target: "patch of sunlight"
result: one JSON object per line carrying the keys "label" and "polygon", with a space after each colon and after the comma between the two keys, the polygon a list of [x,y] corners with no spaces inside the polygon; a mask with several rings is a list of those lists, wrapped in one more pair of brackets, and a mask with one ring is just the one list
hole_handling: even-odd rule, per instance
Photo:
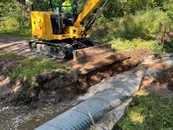
{"label": "patch of sunlight", "polygon": [[130,120],[135,123],[140,123],[141,125],[144,121],[145,120],[145,116],[140,114],[139,112],[134,112],[134,111],[130,113]]}
{"label": "patch of sunlight", "polygon": [[32,77],[31,84],[33,86],[38,86],[38,84],[36,80],[36,77]]}
{"label": "patch of sunlight", "polygon": [[140,90],[133,95],[135,96],[148,96],[150,94],[148,92],[143,90]]}
{"label": "patch of sunlight", "polygon": [[23,79],[23,81],[26,81],[27,80],[27,76],[24,76]]}
{"label": "patch of sunlight", "polygon": [[161,48],[161,47],[156,44],[156,41],[152,40],[146,41],[142,39],[138,38],[138,39],[129,40],[120,38],[114,38],[112,41],[112,48],[116,50],[132,49],[143,49],[145,48],[152,52],[156,52],[162,49]]}

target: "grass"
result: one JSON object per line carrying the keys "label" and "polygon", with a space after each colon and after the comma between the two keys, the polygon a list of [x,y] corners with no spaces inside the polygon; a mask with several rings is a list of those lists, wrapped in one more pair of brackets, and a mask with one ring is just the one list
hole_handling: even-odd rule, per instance
{"label": "grass", "polygon": [[2,50],[0,50],[0,70],[3,71],[4,71],[3,68],[6,68],[5,72],[6,70],[13,80],[14,81],[21,80],[28,83],[32,86],[36,86],[35,81],[36,76],[43,73],[47,72],[56,71],[60,72],[64,72],[68,73],[71,72],[71,67],[70,67],[66,65],[61,63],[57,63],[52,61],[48,59],[40,60],[29,58],[23,58],[25,57],[15,55],[11,53],[6,52]]}
{"label": "grass", "polygon": [[71,68],[68,66],[64,64],[57,63],[47,59],[40,61],[35,59],[29,58],[25,59],[24,59],[20,65],[15,69],[14,70],[11,74],[13,79],[15,80],[19,80],[19,79],[23,81],[25,81],[32,85],[33,86],[37,85],[35,83],[35,79],[37,75],[47,72],[56,71],[61,72],[65,72],[67,73],[71,71]]}
{"label": "grass", "polygon": [[133,96],[133,100],[128,106],[126,109],[125,114],[117,123],[114,130],[172,130],[173,128],[173,98],[165,98],[157,95],[142,91],[142,95],[140,90],[138,93],[138,94]]}
{"label": "grass", "polygon": [[112,44],[113,49],[117,50],[130,49],[142,49],[146,48],[147,49],[151,52],[152,52],[156,53],[161,52],[162,48],[163,47],[159,45],[155,42],[157,41],[152,40],[148,40],[148,41],[140,39],[127,40],[118,38],[118,39],[111,40],[113,41],[111,42]]}

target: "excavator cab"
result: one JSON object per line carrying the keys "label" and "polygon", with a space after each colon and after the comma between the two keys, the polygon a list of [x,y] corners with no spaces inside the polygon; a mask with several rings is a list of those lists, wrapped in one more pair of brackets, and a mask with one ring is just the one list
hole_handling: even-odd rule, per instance
{"label": "excavator cab", "polygon": [[76,49],[81,48],[80,44],[78,44],[77,39],[80,39],[86,37],[83,35],[81,35],[82,30],[84,30],[84,27],[83,27],[79,24],[75,26],[74,23],[75,23],[78,16],[78,9],[76,0],[70,0],[72,1],[66,0],[59,0],[58,3],[54,3],[56,2],[52,0],[49,1],[50,5],[50,9],[47,10],[49,11],[36,11],[35,12],[33,3],[31,3],[32,8],[31,15],[32,31],[32,35],[34,39],[30,40],[29,45],[30,50],[40,52],[40,53],[55,57],[62,59],[69,56],[71,57],[72,53],[73,50]]}
{"label": "excavator cab", "polygon": [[78,15],[78,11],[77,4],[76,0],[59,0],[59,2],[57,6],[56,6],[54,1],[52,0],[49,1],[50,5],[50,10],[52,10],[48,12],[42,11],[33,11],[31,12],[32,28],[32,33],[34,37],[42,38],[44,39],[48,39],[53,40],[51,39],[57,40],[61,40],[69,38],[72,38],[72,35],[68,36],[57,36],[55,35],[68,34],[70,33],[71,29],[69,29],[70,26],[74,26],[74,22],[76,21]]}
{"label": "excavator cab", "polygon": [[53,2],[50,0],[50,5],[52,12],[57,13],[55,14],[59,14],[60,17],[61,15],[62,20],[66,25],[67,26],[73,26],[75,21],[76,21],[78,13],[78,5],[76,1],[77,0],[59,0],[58,2],[58,6],[53,5],[53,3],[56,3],[54,2]]}

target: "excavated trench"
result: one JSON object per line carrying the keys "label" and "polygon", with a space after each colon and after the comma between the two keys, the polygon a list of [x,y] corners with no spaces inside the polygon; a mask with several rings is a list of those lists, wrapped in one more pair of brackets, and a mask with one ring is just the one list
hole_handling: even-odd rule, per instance
{"label": "excavated trench", "polygon": [[[135,51],[135,50],[131,52],[129,51],[125,51],[111,54],[110,56],[106,57],[106,59],[111,59],[111,60],[105,63],[98,62],[98,64],[94,59],[95,64],[97,64],[93,67],[90,67],[90,64],[93,65],[93,61],[87,61],[87,66],[83,65],[83,61],[81,69],[79,66],[79,64],[78,62],[76,66],[75,63],[72,63],[75,69],[76,68],[77,68],[77,72],[78,82],[81,84],[79,90],[82,92],[86,92],[89,87],[99,83],[101,81],[106,78],[108,78],[116,75],[125,71],[131,70],[133,68],[139,65],[144,59],[144,57],[146,57],[150,54],[145,50],[141,50]],[[102,59],[105,59],[105,55],[104,57],[100,58],[100,60],[105,61]],[[89,63],[90,62],[92,63]]]}
{"label": "excavated trench", "polygon": [[[105,61],[103,66],[103,63],[99,62],[93,67],[90,66],[93,65],[93,60],[88,61],[82,61],[78,62],[70,61],[68,64],[72,65],[75,71],[69,74],[56,72],[52,72],[36,76],[36,81],[39,87],[28,90],[30,91],[22,90],[13,97],[7,101],[11,100],[12,104],[16,105],[12,107],[8,106],[2,108],[5,110],[0,111],[1,115],[0,116],[1,119],[0,124],[3,124],[0,128],[6,128],[11,129],[9,128],[22,129],[33,129],[38,126],[56,116],[60,114],[65,110],[77,103],[76,98],[83,93],[86,92],[89,87],[98,83],[104,79],[114,76],[125,71],[127,71],[139,65],[143,60],[143,59],[149,55],[149,52],[145,50],[135,50],[131,51],[125,51],[116,53],[112,56],[108,58],[109,62]],[[27,96],[34,92],[34,97]],[[109,60],[113,58],[113,62]],[[8,113],[8,117],[4,116]],[[21,106],[18,108],[16,106]],[[26,104],[25,106],[22,104]]]}
{"label": "excavated trench", "polygon": [[[145,50],[140,50],[131,52],[130,51],[122,52],[115,53],[110,55],[112,60],[107,61],[109,62],[100,63],[100,61],[96,60],[94,60],[95,65],[93,67],[93,62],[90,58],[90,61],[86,61],[75,62],[71,61],[67,63],[73,66],[74,71],[69,74],[56,72],[52,72],[40,75],[37,76],[36,81],[39,86],[40,89],[34,90],[36,96],[38,101],[42,100],[50,102],[49,98],[52,99],[52,97],[54,102],[58,102],[64,100],[72,99],[78,95],[82,93],[86,92],[89,87],[98,83],[104,79],[107,78],[114,76],[122,72],[127,71],[137,66],[143,61],[144,57],[148,56],[148,52]],[[102,62],[104,61],[101,58]],[[23,98],[22,101],[24,100]]]}

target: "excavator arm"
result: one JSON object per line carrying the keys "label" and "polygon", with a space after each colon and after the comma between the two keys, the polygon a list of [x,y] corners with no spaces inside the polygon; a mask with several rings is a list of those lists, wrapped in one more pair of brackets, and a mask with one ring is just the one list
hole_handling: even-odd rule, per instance
{"label": "excavator arm", "polygon": [[79,13],[81,14],[78,14],[78,17],[75,23],[75,24],[80,23],[85,21],[88,16],[89,15],[90,15],[93,10],[100,4],[101,0],[88,0],[84,7],[83,6],[83,10]]}
{"label": "excavator arm", "polygon": [[85,30],[84,33],[86,33],[91,27],[95,21],[100,15],[104,9],[106,5],[107,5],[110,0],[104,0],[106,1],[100,0],[87,0],[87,2],[84,7],[82,11],[78,14],[78,17],[75,23],[73,24],[78,26],[80,23],[85,22],[85,21],[88,17],[93,11],[97,6],[99,6],[102,1],[103,1],[103,4],[102,5],[95,14],[89,21],[85,26]]}

